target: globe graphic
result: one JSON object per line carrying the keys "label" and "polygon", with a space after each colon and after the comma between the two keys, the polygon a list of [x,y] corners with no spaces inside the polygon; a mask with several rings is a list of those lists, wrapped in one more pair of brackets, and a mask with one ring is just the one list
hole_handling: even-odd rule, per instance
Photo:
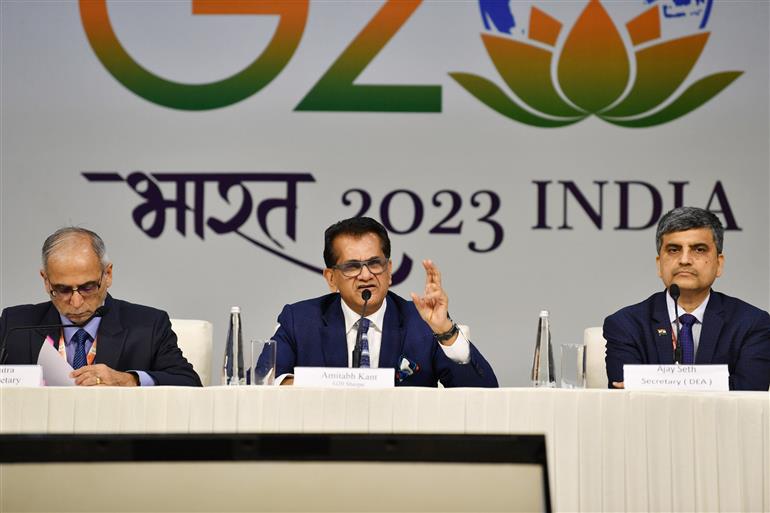
{"label": "globe graphic", "polygon": [[[636,0],[624,2],[616,2],[605,0],[602,4],[619,27],[649,9],[658,7],[661,24],[661,38],[669,39],[695,33],[706,29],[711,18],[714,0]],[[533,8],[541,10],[556,18],[568,27],[572,25],[590,0],[583,2],[522,1],[518,0],[479,0],[478,4],[484,31],[493,34],[520,39],[528,39],[529,18]]]}

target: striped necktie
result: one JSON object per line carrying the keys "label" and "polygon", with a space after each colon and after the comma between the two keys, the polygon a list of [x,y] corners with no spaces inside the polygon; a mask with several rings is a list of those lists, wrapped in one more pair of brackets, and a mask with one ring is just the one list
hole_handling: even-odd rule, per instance
{"label": "striped necktie", "polygon": [[73,369],[79,369],[87,364],[85,345],[88,340],[90,340],[90,335],[82,328],[76,331],[71,340],[75,343],[75,350],[73,358]]}
{"label": "striped necktie", "polygon": [[368,331],[370,323],[369,319],[363,318],[358,323],[358,333],[360,334],[361,346],[360,368],[370,368],[370,355],[368,341]]}
{"label": "striped necktie", "polygon": [[684,313],[686,314],[681,315],[679,319],[682,325],[680,336],[680,342],[682,346],[682,356],[683,364],[694,364],[694,350],[693,325],[697,322],[697,318],[690,314]]}

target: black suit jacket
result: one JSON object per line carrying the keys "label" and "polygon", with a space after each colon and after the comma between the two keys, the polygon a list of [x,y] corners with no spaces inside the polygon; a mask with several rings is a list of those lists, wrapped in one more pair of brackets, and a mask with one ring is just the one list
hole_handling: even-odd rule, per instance
{"label": "black suit jacket", "polygon": [[[201,386],[200,378],[178,348],[176,335],[172,330],[168,315],[164,311],[115,299],[108,295],[105,301],[107,312],[101,320],[97,335],[97,348],[94,363],[102,363],[115,370],[122,371],[135,370],[147,372],[158,385]],[[47,329],[19,330],[11,333],[7,340],[7,364],[35,364],[43,341],[48,334],[53,340],[59,340],[60,328]],[[0,341],[4,338],[10,328],[21,326],[57,324],[61,323],[58,311],[51,302],[32,305],[20,305],[4,309],[0,318]]]}
{"label": "black suit jacket", "polygon": [[[730,389],[767,391],[770,386],[770,314],[740,300],[712,290],[705,312],[695,360],[695,364],[728,364],[729,376]],[[673,364],[673,356],[671,326],[666,303],[665,292],[659,292],[640,303],[624,308],[604,319],[604,337],[607,341],[606,364],[609,383],[623,381],[623,364]]]}
{"label": "black suit jacket", "polygon": [[[383,321],[381,347],[378,368],[392,367],[395,371],[403,357],[419,365],[418,371],[395,384],[402,386],[436,386],[439,380],[447,387],[498,387],[493,369],[476,348],[471,344],[470,363],[461,365],[448,358],[435,340],[429,327],[422,319],[413,304],[391,292],[387,292],[387,307]],[[277,341],[277,359],[276,374],[292,373],[295,366],[333,367],[348,367],[348,354],[345,324],[340,295],[336,293],[285,306],[278,318],[280,326],[273,338]]]}

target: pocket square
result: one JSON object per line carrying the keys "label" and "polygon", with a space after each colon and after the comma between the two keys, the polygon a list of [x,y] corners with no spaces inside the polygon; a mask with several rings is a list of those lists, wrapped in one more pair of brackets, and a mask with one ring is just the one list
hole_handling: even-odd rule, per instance
{"label": "pocket square", "polygon": [[420,369],[419,364],[410,360],[405,356],[401,355],[397,372],[397,380],[400,382],[413,374],[417,373]]}

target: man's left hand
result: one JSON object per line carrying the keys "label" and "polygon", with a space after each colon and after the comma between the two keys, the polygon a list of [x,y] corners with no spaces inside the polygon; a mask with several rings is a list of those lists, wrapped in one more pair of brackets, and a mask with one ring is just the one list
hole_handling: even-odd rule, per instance
{"label": "man's left hand", "polygon": [[136,386],[137,382],[133,374],[125,372],[116,371],[103,364],[95,364],[93,365],[87,365],[73,371],[69,376],[75,379],[75,384],[79,386]]}
{"label": "man's left hand", "polygon": [[[452,327],[453,323],[448,316],[448,297],[441,285],[441,274],[439,270],[431,260],[423,260],[422,264],[426,272],[426,281],[424,294],[421,298],[414,293],[411,294],[412,299],[421,317],[430,327],[434,333],[443,333],[449,331]],[[456,335],[451,339],[444,342],[444,345],[451,345],[456,339]]]}

